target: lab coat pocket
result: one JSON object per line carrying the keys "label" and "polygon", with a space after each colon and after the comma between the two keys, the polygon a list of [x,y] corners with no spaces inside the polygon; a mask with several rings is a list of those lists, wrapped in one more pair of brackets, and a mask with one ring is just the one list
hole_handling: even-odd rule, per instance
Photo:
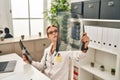
{"label": "lab coat pocket", "polygon": [[61,66],[63,61],[61,56],[56,56],[54,59],[54,67],[58,67]]}

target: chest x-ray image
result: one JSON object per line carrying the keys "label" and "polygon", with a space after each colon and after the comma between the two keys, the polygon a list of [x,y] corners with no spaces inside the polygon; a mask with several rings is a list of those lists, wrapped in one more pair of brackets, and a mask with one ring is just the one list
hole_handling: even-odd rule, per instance
{"label": "chest x-ray image", "polygon": [[69,42],[72,48],[79,49],[80,47],[80,36],[81,38],[80,31],[81,30],[80,23],[78,22],[74,22],[71,27],[71,31],[70,29],[71,33],[71,36],[69,40]]}
{"label": "chest x-ray image", "polygon": [[80,25],[82,24],[78,21],[71,21],[70,18],[71,18],[70,14],[66,13],[63,14],[62,12],[59,16],[59,22],[58,20],[59,28],[59,36],[57,42],[57,46],[56,50],[58,51],[62,51],[75,50],[80,50],[81,48],[82,43],[81,42],[81,38],[84,31],[84,27]]}

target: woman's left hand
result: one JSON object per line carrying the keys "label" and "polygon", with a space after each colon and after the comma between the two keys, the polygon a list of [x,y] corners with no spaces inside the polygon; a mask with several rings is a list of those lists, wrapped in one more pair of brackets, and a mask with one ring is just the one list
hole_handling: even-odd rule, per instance
{"label": "woman's left hand", "polygon": [[89,41],[90,41],[88,36],[87,35],[86,31],[85,33],[84,31],[82,38],[82,40],[81,40],[84,45],[85,50],[87,48],[88,48]]}

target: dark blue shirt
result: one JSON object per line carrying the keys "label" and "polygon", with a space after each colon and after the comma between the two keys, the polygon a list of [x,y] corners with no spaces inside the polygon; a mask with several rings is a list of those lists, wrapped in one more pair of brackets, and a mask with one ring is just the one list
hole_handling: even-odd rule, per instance
{"label": "dark blue shirt", "polygon": [[11,34],[7,33],[6,34],[4,37],[5,38],[13,38],[13,36]]}

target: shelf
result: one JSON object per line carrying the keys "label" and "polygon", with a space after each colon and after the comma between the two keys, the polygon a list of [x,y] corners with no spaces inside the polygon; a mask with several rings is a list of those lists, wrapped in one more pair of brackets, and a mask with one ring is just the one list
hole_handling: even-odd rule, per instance
{"label": "shelf", "polygon": [[101,71],[99,70],[99,66],[92,67],[88,64],[86,65],[81,65],[80,68],[82,68],[82,69],[87,71],[105,80],[116,80],[114,75],[111,75],[111,73],[107,71]]}
{"label": "shelf", "polygon": [[70,18],[69,21],[72,22],[79,22],[83,20],[81,19],[80,19]]}
{"label": "shelf", "polygon": [[[99,44],[100,45],[94,44],[93,45],[89,45],[89,53],[93,55],[88,55],[88,58],[83,62],[85,63],[83,63],[78,62],[77,64],[77,61],[73,63],[81,69],[79,73],[82,73],[81,78],[86,79],[84,76],[91,78],[91,80],[94,78],[91,76],[92,75],[101,78],[99,79],[102,80],[100,79],[104,80],[119,80],[120,77],[117,75],[120,74],[120,70],[119,69],[120,65],[119,52],[120,46],[119,48],[120,45],[119,44],[117,45],[118,47],[116,49],[114,46],[110,46],[106,47]],[[69,21],[72,22],[79,22],[81,23],[81,27],[84,26],[88,26],[87,28],[85,27],[86,30],[85,31],[87,32],[88,27],[92,27],[93,26],[97,27],[98,26],[97,30],[98,30],[100,26],[102,29],[105,28],[111,29],[112,28],[116,29],[120,29],[120,19],[94,19],[80,18],[76,19],[78,18],[70,18]],[[106,67],[107,65],[106,71],[103,71],[99,70],[99,65],[96,64],[95,67],[91,67],[90,64],[85,64],[88,63],[90,62],[88,61],[93,61],[97,62],[96,61],[101,64],[105,64]],[[111,67],[115,67],[116,71],[117,70],[115,75],[111,75],[111,71],[110,73]],[[105,33],[102,30],[101,33],[97,32],[96,32],[97,33],[101,34],[103,34],[101,35],[97,35],[97,36],[101,36],[102,37],[99,37],[99,38],[95,36],[97,39],[103,39],[104,37],[102,36]],[[89,29],[88,32],[90,37],[91,35],[90,32],[90,31],[94,34],[96,34],[90,30],[89,32]],[[117,40],[116,40],[119,43],[119,36],[115,34],[117,36],[118,36]],[[88,74],[86,73],[90,73],[91,74],[91,75]],[[116,41],[114,39],[112,39],[112,40]],[[113,36],[115,35],[113,33]],[[110,35],[108,36],[112,36],[112,35]],[[95,38],[93,37],[91,37],[91,38]],[[108,38],[110,39],[111,37]],[[94,27],[93,30],[94,31]],[[114,30],[112,31],[114,32]],[[110,34],[110,32],[108,33]],[[107,40],[109,41],[111,40],[109,40]],[[96,79],[95,77],[94,79]],[[95,53],[97,54],[94,54]]]}
{"label": "shelf", "polygon": [[89,47],[97,50],[109,53],[114,55],[118,55],[118,53],[116,52],[105,49],[94,47],[96,46],[89,45]]}
{"label": "shelf", "polygon": [[81,19],[84,21],[93,21],[97,22],[95,21],[104,22],[120,22],[120,20],[116,20],[108,19]]}
{"label": "shelf", "polygon": [[80,18],[78,19],[74,18],[70,18],[72,19],[68,19],[73,22],[78,21],[88,21],[93,22],[91,21],[98,22],[115,22],[119,23],[120,21],[120,20],[116,20],[106,19],[90,19]]}

